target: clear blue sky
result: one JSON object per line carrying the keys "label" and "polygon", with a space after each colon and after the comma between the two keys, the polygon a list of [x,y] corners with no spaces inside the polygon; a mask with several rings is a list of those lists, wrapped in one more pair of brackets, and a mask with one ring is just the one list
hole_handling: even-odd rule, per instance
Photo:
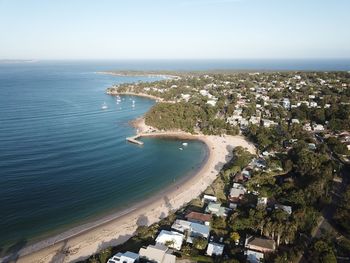
{"label": "clear blue sky", "polygon": [[174,58],[182,59],[221,58],[233,59],[252,58],[350,58],[350,0],[153,0],[0,0],[0,59],[151,59]]}

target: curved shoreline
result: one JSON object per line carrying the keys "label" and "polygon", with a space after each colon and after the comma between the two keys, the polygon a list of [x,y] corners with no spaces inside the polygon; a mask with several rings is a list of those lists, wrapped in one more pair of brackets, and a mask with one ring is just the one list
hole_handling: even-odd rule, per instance
{"label": "curved shoreline", "polygon": [[[48,256],[54,251],[67,254],[70,249],[66,246],[62,247],[62,245],[70,239],[74,239],[87,234],[95,230],[99,231],[101,228],[116,224],[120,222],[129,221],[131,216],[132,217],[140,216],[138,210],[143,209],[153,208],[154,204],[175,190],[180,188],[189,180],[193,177],[195,177],[206,164],[210,155],[210,151],[207,144],[201,140],[196,138],[191,138],[188,136],[183,136],[181,139],[188,140],[198,140],[204,143],[206,149],[205,158],[199,167],[190,172],[185,176],[181,178],[175,183],[172,184],[159,192],[150,196],[145,200],[139,202],[126,209],[105,215],[91,222],[85,223],[80,226],[74,227],[61,233],[27,246],[20,250],[18,254],[19,258],[17,262],[45,262],[49,261]],[[164,137],[180,139],[179,135],[177,134],[164,134],[159,137]],[[134,234],[133,231],[126,239],[112,245],[121,244]],[[145,134],[144,136],[140,135],[140,137],[152,137]],[[138,225],[137,222],[135,222],[135,231]],[[8,257],[0,258],[0,262]],[[42,258],[41,254],[48,254]],[[59,251],[57,250],[56,246],[60,246]],[[149,223],[152,224],[159,220]],[[90,252],[86,257],[92,254]],[[72,262],[70,260],[63,262]],[[79,258],[80,261],[83,258]]]}
{"label": "curved shoreline", "polygon": [[[245,146],[248,148],[252,146],[242,137],[238,136],[228,136],[224,137],[216,136],[208,136],[192,135],[179,132],[171,132],[173,133],[149,134],[149,136],[157,136],[200,140],[206,144],[209,150],[206,161],[200,169],[193,176],[187,177],[177,184],[171,186],[160,193],[136,205],[129,210],[112,215],[99,221],[95,221],[93,226],[89,225],[89,228],[81,230],[68,236],[62,237],[67,231],[50,239],[57,241],[53,244],[49,244],[50,238],[26,248],[19,252],[19,258],[17,262],[49,262],[55,257],[59,256],[63,258],[63,262],[70,262],[84,259],[101,249],[112,245],[114,246],[123,243],[133,235],[136,230],[140,220],[147,218],[148,225],[153,224],[168,214],[170,206],[175,211],[198,196],[215,180],[217,174],[223,166],[232,156],[232,148],[239,145]],[[254,148],[250,148],[252,152]]]}
{"label": "curved shoreline", "polygon": [[[256,148],[242,136],[214,136],[194,135],[180,131],[168,132],[146,132],[142,129],[150,129],[143,121],[141,131],[136,134],[142,137],[168,137],[187,140],[198,140],[204,143],[207,148],[207,155],[200,168],[191,175],[184,177],[175,184],[171,185],[160,192],[133,206],[129,209],[118,212],[104,217],[93,222],[76,227],[50,238],[44,240],[24,248],[17,253],[18,258],[17,262],[48,262],[59,259],[63,262],[73,262],[84,259],[104,248],[121,244],[128,240],[135,232],[138,226],[143,224],[142,220],[146,220],[146,224],[150,225],[157,222],[163,217],[167,216],[170,210],[177,210],[201,194],[215,179],[217,175],[225,164],[232,158],[232,149],[237,146],[242,146],[254,153]],[[119,93],[118,95],[128,95],[146,97],[157,100],[158,98],[147,94],[131,93]]]}

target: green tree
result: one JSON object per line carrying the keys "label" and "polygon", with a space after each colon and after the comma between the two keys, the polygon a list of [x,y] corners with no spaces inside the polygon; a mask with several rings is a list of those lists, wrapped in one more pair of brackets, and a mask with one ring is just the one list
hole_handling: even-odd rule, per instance
{"label": "green tree", "polygon": [[238,232],[232,232],[230,236],[230,238],[234,243],[238,243],[239,239],[240,241],[240,236]]}
{"label": "green tree", "polygon": [[207,247],[208,243],[208,240],[206,238],[200,237],[196,237],[191,240],[193,240],[193,244],[195,248],[199,250],[203,250]]}

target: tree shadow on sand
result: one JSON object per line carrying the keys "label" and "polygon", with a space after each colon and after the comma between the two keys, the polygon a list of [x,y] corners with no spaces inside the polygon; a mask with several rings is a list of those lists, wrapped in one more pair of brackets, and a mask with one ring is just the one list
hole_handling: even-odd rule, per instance
{"label": "tree shadow on sand", "polygon": [[24,248],[27,243],[27,240],[25,239],[21,239],[13,245],[8,248],[4,253],[6,255],[7,255],[3,260],[2,262],[4,263],[17,262],[17,261],[19,257],[19,253],[22,248]]}
{"label": "tree shadow on sand", "polygon": [[[131,242],[130,237],[131,239],[132,235],[121,235],[119,237],[106,242],[101,242],[98,247],[96,251],[90,253],[98,253],[86,258],[88,257],[81,257],[73,261],[79,263],[84,263],[89,259],[93,261],[94,263],[93,259],[99,258],[101,254],[107,255],[105,250],[108,249],[108,257],[110,257],[120,251],[124,251],[131,250],[128,248],[124,249],[123,246]],[[116,244],[122,244],[117,246],[116,245]]]}
{"label": "tree shadow on sand", "polygon": [[164,203],[169,212],[171,212],[173,208],[173,207],[170,202],[169,198],[167,196],[163,196],[165,197],[162,199],[164,199]]}
{"label": "tree shadow on sand", "polygon": [[136,222],[136,223],[138,227],[141,226],[146,226],[150,223],[149,222],[148,218],[144,215],[140,215]]}
{"label": "tree shadow on sand", "polygon": [[50,262],[51,263],[59,263],[63,262],[65,257],[69,252],[69,247],[67,247],[67,241],[64,241],[62,245],[58,250],[57,252],[53,257]]}

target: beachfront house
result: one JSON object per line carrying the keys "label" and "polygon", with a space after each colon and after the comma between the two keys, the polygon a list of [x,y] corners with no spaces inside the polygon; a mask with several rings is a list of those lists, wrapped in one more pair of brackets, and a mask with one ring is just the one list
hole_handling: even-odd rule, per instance
{"label": "beachfront house", "polygon": [[208,245],[206,252],[207,255],[212,256],[221,256],[223,254],[224,248],[224,244],[220,244],[212,242],[211,241]]}
{"label": "beachfront house", "polygon": [[201,237],[207,239],[209,236],[210,230],[209,226],[201,224],[183,220],[177,219],[174,223],[171,228],[182,233],[187,233],[187,240],[185,240],[189,243],[192,243],[192,239],[196,237]]}
{"label": "beachfront house", "polygon": [[139,259],[139,254],[138,254],[131,252],[128,251],[124,253],[118,253],[116,254],[107,261],[107,263],[133,263],[138,261]]}
{"label": "beachfront house", "polygon": [[216,197],[212,195],[204,195],[202,199],[202,202],[205,203],[213,202],[217,202],[217,197]]}
{"label": "beachfront house", "polygon": [[150,245],[146,247],[140,249],[139,252],[140,258],[144,259],[148,261],[159,263],[175,263],[176,261],[176,256],[172,255],[172,251],[167,248],[166,246],[159,243],[155,244],[157,245]]}
{"label": "beachfront house", "polygon": [[245,254],[247,257],[247,261],[249,262],[256,263],[260,262],[264,259],[264,255],[275,251],[276,247],[275,241],[270,239],[260,238],[252,236],[247,236],[246,240],[245,241]]}
{"label": "beachfront house", "polygon": [[213,217],[209,214],[205,214],[197,212],[189,212],[185,217],[188,221],[196,223],[204,224],[209,226],[212,218]]}
{"label": "beachfront house", "polygon": [[156,239],[156,242],[164,245],[168,247],[173,248],[177,250],[181,250],[182,245],[184,237],[184,235],[177,232],[173,231],[162,230],[159,234]]}
{"label": "beachfront house", "polygon": [[223,216],[227,216],[227,215],[230,210],[231,209],[226,208],[221,206],[221,203],[218,203],[210,202],[207,206],[205,210],[206,214],[207,213],[213,214],[220,217]]}

